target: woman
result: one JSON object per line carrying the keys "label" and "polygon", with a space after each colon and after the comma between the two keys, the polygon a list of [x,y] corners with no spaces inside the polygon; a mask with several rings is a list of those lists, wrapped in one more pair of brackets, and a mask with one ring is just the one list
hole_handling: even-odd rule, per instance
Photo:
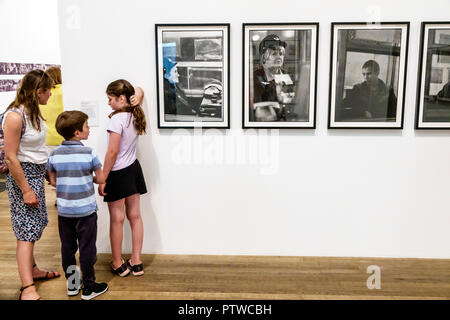
{"label": "woman", "polygon": [[63,142],[64,138],[58,134],[55,127],[55,123],[56,119],[63,111],[62,80],[61,69],[57,66],[52,66],[45,71],[52,79],[54,83],[54,86],[51,90],[51,96],[47,103],[46,107],[42,108],[41,111],[42,115],[46,122],[47,128],[47,135],[46,140],[49,152],[53,150]]}
{"label": "woman", "polygon": [[61,275],[57,272],[50,272],[39,269],[36,265],[34,257],[34,243],[41,238],[44,229],[48,222],[45,199],[44,181],[45,177],[47,157],[46,138],[46,126],[38,105],[45,105],[51,95],[51,90],[54,81],[43,70],[34,70],[29,72],[24,76],[18,89],[15,100],[9,105],[2,118],[2,126],[4,133],[4,144],[5,158],[9,171],[5,181],[9,197],[12,225],[17,241],[16,255],[22,286],[19,299],[30,300],[41,299],[34,286],[34,281],[55,278]]}

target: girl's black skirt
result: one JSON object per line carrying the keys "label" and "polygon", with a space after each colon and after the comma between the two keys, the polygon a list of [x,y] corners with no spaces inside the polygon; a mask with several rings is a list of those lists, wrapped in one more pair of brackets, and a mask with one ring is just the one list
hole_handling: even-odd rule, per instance
{"label": "girl's black skirt", "polygon": [[147,190],[143,172],[138,160],[136,159],[134,163],[127,167],[122,169],[110,172],[106,181],[106,185],[104,191],[107,194],[104,198],[104,202],[111,202],[119,200],[125,198],[134,194],[143,194],[147,193]]}

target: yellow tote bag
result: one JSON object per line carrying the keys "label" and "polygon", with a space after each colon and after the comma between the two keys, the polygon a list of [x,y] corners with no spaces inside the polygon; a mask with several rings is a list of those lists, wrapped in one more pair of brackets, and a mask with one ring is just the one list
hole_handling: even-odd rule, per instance
{"label": "yellow tote bag", "polygon": [[47,129],[47,133],[46,144],[49,146],[56,146],[61,144],[64,138],[57,133],[55,126],[55,122],[58,115],[63,112],[63,107],[62,86],[60,83],[51,89],[52,94],[47,103],[47,105],[43,106],[41,105],[40,107],[42,115],[46,121]]}

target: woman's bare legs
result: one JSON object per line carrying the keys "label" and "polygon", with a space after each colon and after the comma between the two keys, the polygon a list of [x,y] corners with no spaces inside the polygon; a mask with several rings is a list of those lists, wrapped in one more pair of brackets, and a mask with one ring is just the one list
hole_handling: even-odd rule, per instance
{"label": "woman's bare legs", "polygon": [[[34,258],[33,254],[34,248],[34,242],[32,242],[17,240],[16,255],[18,266],[19,274],[21,279],[22,287],[28,286],[34,282],[32,272],[32,267],[34,263]],[[36,290],[35,286],[31,286],[26,289],[22,292],[21,299],[26,300],[32,300],[39,299],[40,297]]]}

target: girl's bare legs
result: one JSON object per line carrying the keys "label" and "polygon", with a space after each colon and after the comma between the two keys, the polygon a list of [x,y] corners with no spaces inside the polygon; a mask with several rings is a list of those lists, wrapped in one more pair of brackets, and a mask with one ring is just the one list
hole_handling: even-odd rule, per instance
{"label": "girl's bare legs", "polygon": [[142,263],[141,258],[142,247],[143,241],[143,222],[140,213],[140,194],[135,194],[125,198],[126,215],[130,223],[132,234],[132,252],[131,261],[133,265]]}
{"label": "girl's bare legs", "polygon": [[110,238],[112,254],[112,263],[115,269],[116,268],[120,267],[122,263],[122,251],[123,229],[123,225],[125,217],[125,209],[124,207],[125,203],[125,199],[121,199],[113,202],[108,202],[108,206],[110,215]]}

